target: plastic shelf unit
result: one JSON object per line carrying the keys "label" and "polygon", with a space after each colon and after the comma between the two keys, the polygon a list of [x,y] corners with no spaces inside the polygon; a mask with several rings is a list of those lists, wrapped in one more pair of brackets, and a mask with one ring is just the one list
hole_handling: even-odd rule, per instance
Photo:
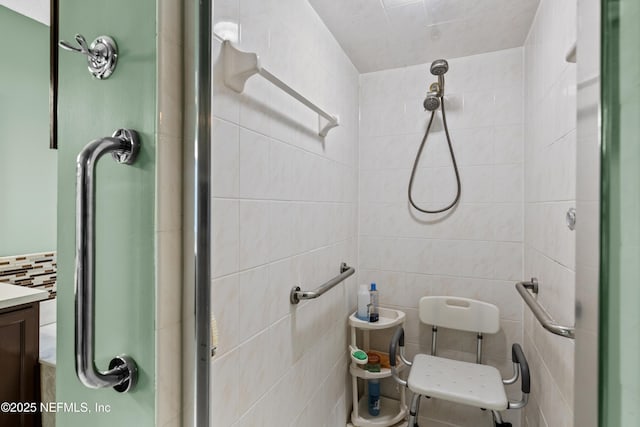
{"label": "plastic shelf unit", "polygon": [[[351,416],[351,422],[346,427],[399,427],[408,425],[405,420],[408,411],[404,386],[400,388],[400,399],[396,400],[380,396],[380,413],[376,416],[371,416],[368,411],[368,398],[366,387],[362,396],[359,395],[358,386],[358,377],[364,380],[375,379],[393,381],[390,369],[382,368],[380,372],[368,372],[352,360],[349,371],[352,377],[352,394],[353,408]],[[369,351],[370,333],[404,324],[405,318],[405,312],[386,308],[379,308],[379,321],[372,323],[358,319],[355,313],[348,317],[351,331],[351,348],[360,348],[365,351]],[[363,341],[362,346],[358,347],[357,338],[357,330],[363,330]],[[397,370],[402,370],[405,366],[400,362]],[[378,353],[384,353],[377,350],[372,350]]]}

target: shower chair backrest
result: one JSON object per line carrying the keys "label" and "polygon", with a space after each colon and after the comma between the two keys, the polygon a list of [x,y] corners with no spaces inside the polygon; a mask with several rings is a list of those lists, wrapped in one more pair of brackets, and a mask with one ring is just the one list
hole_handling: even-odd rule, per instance
{"label": "shower chair backrest", "polygon": [[429,296],[420,298],[419,305],[419,317],[421,322],[430,325],[471,332],[482,333],[498,333],[500,326],[499,319],[500,317],[499,310],[495,305],[485,302],[467,298],[443,296]]}

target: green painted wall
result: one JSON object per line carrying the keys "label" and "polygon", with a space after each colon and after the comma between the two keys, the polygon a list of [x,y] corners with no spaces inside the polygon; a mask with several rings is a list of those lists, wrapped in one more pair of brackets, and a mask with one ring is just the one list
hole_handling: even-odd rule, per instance
{"label": "green painted wall", "polygon": [[0,27],[3,35],[0,39],[0,50],[2,57],[0,64],[0,167],[0,256],[49,251],[56,248],[56,177],[57,153],[49,147],[49,27],[0,5]]}
{"label": "green painted wall", "polygon": [[[83,34],[89,42],[99,35],[110,35],[117,41],[120,53],[117,68],[109,80],[99,81],[89,75],[84,57],[60,50],[59,87],[58,235],[58,267],[57,401],[88,402],[91,409],[95,403],[112,405],[109,414],[88,414],[58,413],[57,425],[68,427],[106,427],[123,426],[150,427],[155,425],[155,352],[154,225],[156,92],[156,9],[154,0],[60,0],[60,38],[71,41],[76,33]],[[97,167],[96,270],[96,363],[99,369],[105,370],[110,359],[117,354],[127,353],[138,362],[140,377],[138,387],[130,394],[119,394],[111,389],[93,390],[84,387],[76,377],[74,363],[74,265],[75,159],[80,150],[91,140],[110,135],[119,127],[135,128],[141,135],[142,147],[138,161],[132,166],[118,165],[105,155]]]}
{"label": "green painted wall", "polygon": [[640,417],[640,368],[637,362],[640,349],[640,311],[638,307],[640,300],[640,223],[640,146],[639,142],[640,128],[640,32],[640,3],[636,0],[603,0],[602,113],[602,155],[601,222],[600,335],[600,426],[636,426]]}

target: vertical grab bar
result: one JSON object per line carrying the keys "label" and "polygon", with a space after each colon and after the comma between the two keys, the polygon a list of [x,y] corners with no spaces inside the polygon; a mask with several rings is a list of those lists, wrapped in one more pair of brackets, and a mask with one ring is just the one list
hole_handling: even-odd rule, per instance
{"label": "vertical grab bar", "polygon": [[75,356],[76,374],[83,385],[94,389],[112,387],[119,392],[128,392],[135,386],[137,379],[137,365],[131,357],[124,355],[115,356],[110,362],[108,370],[103,372],[97,369],[94,358],[95,348],[95,222],[95,171],[97,162],[105,153],[111,153],[115,161],[122,164],[132,164],[136,160],[140,145],[137,132],[129,129],[119,129],[112,136],[95,140],[86,145],[77,157],[76,168],[77,175],[76,188],[76,246],[75,269]]}

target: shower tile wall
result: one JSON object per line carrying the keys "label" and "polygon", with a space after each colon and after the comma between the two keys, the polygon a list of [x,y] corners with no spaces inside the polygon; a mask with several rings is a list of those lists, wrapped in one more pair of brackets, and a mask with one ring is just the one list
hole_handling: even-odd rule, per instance
{"label": "shower tile wall", "polygon": [[[429,73],[429,64],[364,74],[360,78],[360,283],[375,282],[379,285],[381,304],[396,307],[407,313],[406,335],[408,354],[430,349],[430,329],[418,326],[417,301],[423,295],[447,295],[477,298],[497,304],[501,311],[501,332],[485,340],[485,360],[503,370],[504,377],[511,374],[510,350],[512,342],[522,342],[522,302],[514,288],[514,282],[522,279],[523,263],[523,49],[517,48],[449,60],[450,69],[446,76],[446,99],[447,117],[462,180],[461,204],[450,214],[426,215],[409,208],[407,190],[412,165],[428,119],[421,104],[429,84],[436,79]],[[455,195],[455,183],[442,124],[437,120],[422,157],[414,186],[415,198],[422,205],[433,208],[450,202]],[[421,413],[432,423],[442,422],[449,426],[477,427],[482,421],[490,425],[490,414],[472,408],[442,403],[433,399],[423,402]],[[475,361],[475,340],[473,334],[443,334],[439,339],[440,354]],[[519,426],[520,411],[509,411],[507,418]],[[389,344],[385,337],[373,343],[383,350]],[[509,390],[517,398],[518,390]],[[392,386],[385,392],[394,393]]]}
{"label": "shower tile wall", "polygon": [[[564,219],[568,208],[575,207],[576,191],[576,65],[567,63],[564,58],[576,36],[576,0],[564,1],[542,0],[525,45],[525,269],[525,278],[538,277],[540,284],[539,301],[560,324],[574,325],[575,263],[575,232],[569,230]],[[524,315],[524,349],[529,360],[532,374],[532,392],[529,404],[525,409],[525,427],[573,427],[574,341],[545,332],[526,307]]]}
{"label": "shower tile wall", "polygon": [[221,40],[214,37],[214,73],[212,171],[213,194],[212,305],[219,331],[218,352],[212,362],[212,425],[217,427],[242,426],[286,426],[333,427],[345,424],[350,405],[347,383],[347,315],[355,306],[355,275],[318,299],[291,306],[288,293],[295,284],[311,290],[338,273],[341,261],[357,266],[358,72],[308,3],[295,0],[216,0],[214,6],[215,23],[226,29],[224,22],[239,23],[241,36],[239,49],[258,52],[265,68],[340,118],[341,126],[332,130],[324,140],[317,136],[318,116],[259,76],[250,78],[242,95],[224,87]]}

